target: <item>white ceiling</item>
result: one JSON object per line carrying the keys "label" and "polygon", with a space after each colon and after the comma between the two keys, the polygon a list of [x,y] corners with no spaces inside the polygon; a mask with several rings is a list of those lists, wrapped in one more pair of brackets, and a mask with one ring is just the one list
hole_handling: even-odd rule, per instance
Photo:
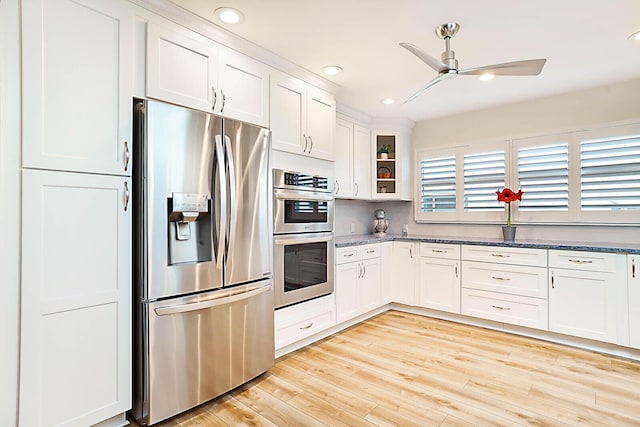
{"label": "white ceiling", "polygon": [[[324,65],[339,65],[345,70],[341,75],[327,78],[342,87],[337,96],[338,102],[374,117],[405,117],[416,121],[640,78],[640,43],[627,40],[628,36],[640,29],[640,0],[382,0],[170,0],[178,5],[317,74]],[[458,22],[462,28],[451,41],[460,69],[525,59],[548,58],[541,75],[534,77],[496,77],[493,81],[483,82],[472,76],[463,76],[438,84],[413,101],[403,105],[403,101],[437,75],[434,71],[400,46],[398,42],[411,42],[438,59],[445,43],[434,34],[435,27],[446,22]],[[233,26],[217,22],[212,12],[223,5],[240,9],[247,16],[241,24]],[[400,101],[388,107],[380,102],[388,96]]]}

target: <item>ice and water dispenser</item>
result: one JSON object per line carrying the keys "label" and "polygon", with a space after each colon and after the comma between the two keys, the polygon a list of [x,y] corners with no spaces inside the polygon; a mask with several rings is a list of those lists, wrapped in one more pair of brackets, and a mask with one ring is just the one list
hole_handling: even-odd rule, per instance
{"label": "ice and water dispenser", "polygon": [[197,193],[172,193],[172,197],[168,198],[168,207],[169,265],[185,263],[203,262],[212,261],[212,228],[211,199],[209,194]]}

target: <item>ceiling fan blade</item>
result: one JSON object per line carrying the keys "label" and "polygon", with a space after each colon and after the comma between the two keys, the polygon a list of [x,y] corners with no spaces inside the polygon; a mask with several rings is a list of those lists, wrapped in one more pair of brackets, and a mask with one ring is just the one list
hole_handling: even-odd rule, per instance
{"label": "ceiling fan blade", "polygon": [[412,53],[433,69],[438,72],[444,71],[448,69],[448,68],[445,64],[428,54],[423,51],[414,45],[410,43],[399,43],[399,45],[410,51]]}
{"label": "ceiling fan blade", "polygon": [[534,60],[527,60],[504,63],[466,69],[457,71],[459,75],[479,75],[487,73],[497,75],[527,76],[528,75],[539,75],[547,59],[536,59]]}
{"label": "ceiling fan blade", "polygon": [[415,93],[405,101],[404,100],[403,105],[413,100],[427,90],[444,79],[442,75],[439,75],[433,79],[424,87]]}

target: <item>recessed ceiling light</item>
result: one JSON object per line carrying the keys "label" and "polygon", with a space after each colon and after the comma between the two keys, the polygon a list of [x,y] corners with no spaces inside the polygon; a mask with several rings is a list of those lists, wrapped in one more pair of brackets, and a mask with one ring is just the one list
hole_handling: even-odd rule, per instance
{"label": "recessed ceiling light", "polygon": [[344,70],[340,67],[335,65],[329,65],[331,66],[326,66],[322,68],[322,71],[327,75],[333,76],[341,73]]}
{"label": "recessed ceiling light", "polygon": [[640,41],[640,31],[637,32],[632,34],[627,38],[630,40]]}
{"label": "recessed ceiling light", "polygon": [[236,24],[244,20],[244,14],[238,10],[230,7],[221,7],[214,11],[215,16],[221,21],[228,24]]}
{"label": "recessed ceiling light", "polygon": [[383,100],[382,99],[382,103],[388,105],[394,104],[397,101],[393,98],[387,98]]}
{"label": "recessed ceiling light", "polygon": [[495,76],[494,74],[490,73],[484,73],[479,76],[479,80],[483,81],[487,81],[492,80]]}

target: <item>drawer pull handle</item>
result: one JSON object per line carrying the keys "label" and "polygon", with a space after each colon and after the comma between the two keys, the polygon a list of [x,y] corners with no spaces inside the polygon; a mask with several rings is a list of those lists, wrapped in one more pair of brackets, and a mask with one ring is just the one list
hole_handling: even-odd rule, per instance
{"label": "drawer pull handle", "polygon": [[313,326],[313,322],[309,323],[307,326],[301,327],[298,329],[303,330],[309,329]]}
{"label": "drawer pull handle", "polygon": [[590,264],[594,262],[591,260],[587,260],[573,259],[569,259],[568,261],[573,263],[580,264]]}
{"label": "drawer pull handle", "polygon": [[510,308],[508,307],[504,307],[500,306],[492,305],[493,308],[501,310],[510,310]]}
{"label": "drawer pull handle", "polygon": [[492,276],[492,279],[497,280],[504,281],[508,281],[512,279],[508,278],[500,277],[496,276]]}
{"label": "drawer pull handle", "polygon": [[366,253],[371,254],[371,253],[375,253],[375,250],[367,250]]}
{"label": "drawer pull handle", "polygon": [[508,258],[511,256],[509,255],[508,255],[492,253],[493,258],[494,257],[503,258]]}
{"label": "drawer pull handle", "polygon": [[445,253],[446,251],[444,250],[432,249],[432,252],[437,253]]}
{"label": "drawer pull handle", "polygon": [[354,256],[354,253],[347,253],[349,254],[347,254],[342,255],[346,257],[350,257]]}

